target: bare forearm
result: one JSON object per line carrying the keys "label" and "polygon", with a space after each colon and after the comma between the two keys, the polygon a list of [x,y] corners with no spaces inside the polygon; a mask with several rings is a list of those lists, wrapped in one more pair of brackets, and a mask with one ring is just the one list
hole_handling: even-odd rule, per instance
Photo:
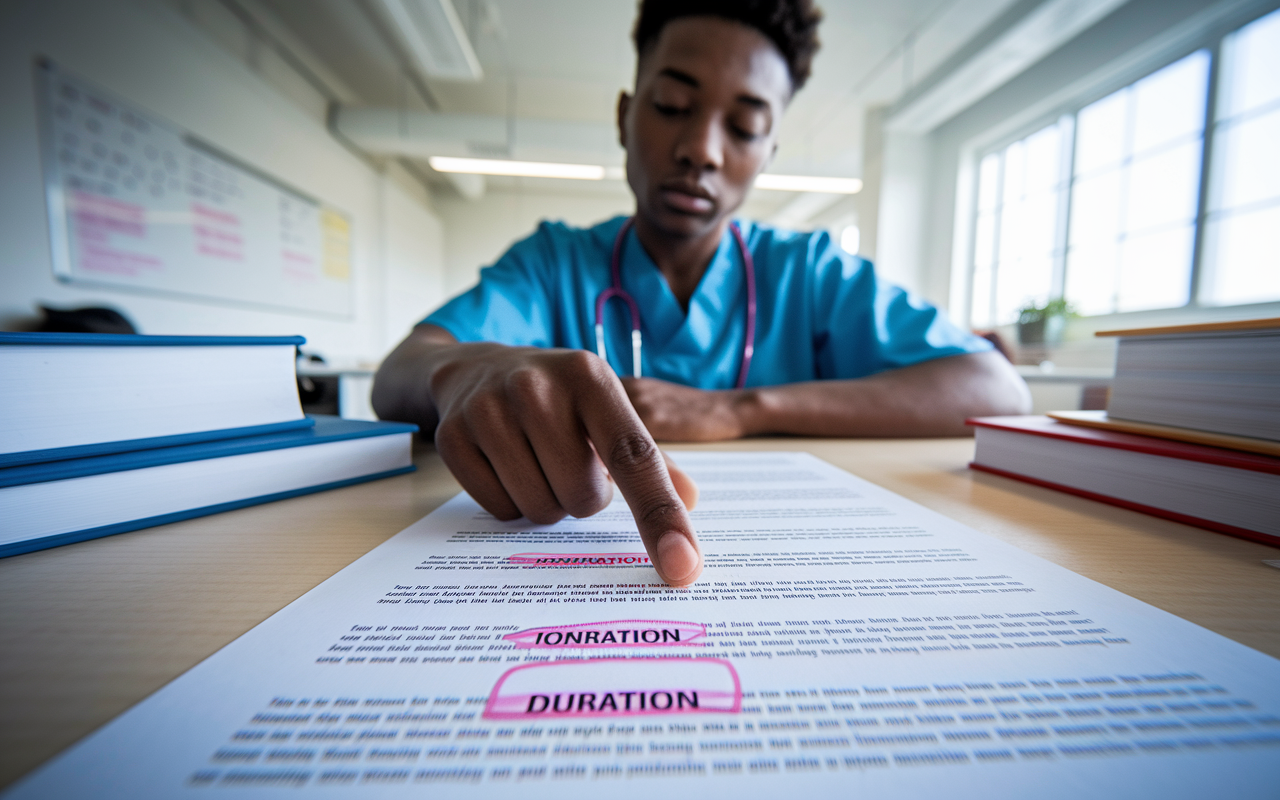
{"label": "bare forearm", "polygon": [[466,357],[468,350],[491,348],[496,345],[480,344],[459,344],[446,330],[433,326],[419,326],[383,362],[376,374],[371,398],[374,409],[380,418],[416,423],[427,433],[434,430],[438,422],[438,413],[431,388],[433,379],[440,369],[445,369],[460,357]]}
{"label": "bare forearm", "polygon": [[993,352],[944,358],[855,380],[811,382],[753,389],[742,394],[736,401],[746,435],[772,433],[818,436],[860,437],[949,436],[966,435],[968,431],[963,421],[970,416],[1028,413],[1030,405],[1029,393],[1023,381],[1003,358]]}

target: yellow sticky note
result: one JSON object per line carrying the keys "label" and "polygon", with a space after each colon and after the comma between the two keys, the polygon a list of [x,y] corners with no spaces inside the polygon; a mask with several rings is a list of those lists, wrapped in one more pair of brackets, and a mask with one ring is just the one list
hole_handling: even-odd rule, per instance
{"label": "yellow sticky note", "polygon": [[323,253],[322,259],[323,273],[326,277],[344,281],[349,279],[351,264],[351,230],[350,221],[342,214],[332,209],[323,208],[320,217],[322,231]]}

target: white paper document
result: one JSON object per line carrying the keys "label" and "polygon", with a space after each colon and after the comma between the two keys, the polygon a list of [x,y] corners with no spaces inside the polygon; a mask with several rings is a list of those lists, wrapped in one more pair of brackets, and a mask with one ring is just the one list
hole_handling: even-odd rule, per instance
{"label": "white paper document", "polygon": [[707,561],[702,579],[687,590],[660,585],[621,500],[594,517],[547,526],[497,522],[463,494],[362,558],[15,786],[11,798],[416,797],[435,792],[460,797],[652,797],[675,791],[703,797],[866,796],[973,798],[1276,797],[1280,792],[1280,662],[969,529],[803,453],[677,453],[703,493],[694,517]]}

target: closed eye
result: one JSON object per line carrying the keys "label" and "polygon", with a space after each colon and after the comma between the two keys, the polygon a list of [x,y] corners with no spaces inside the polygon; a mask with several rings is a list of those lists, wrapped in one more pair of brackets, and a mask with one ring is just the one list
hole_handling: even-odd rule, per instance
{"label": "closed eye", "polygon": [[664,104],[655,102],[654,106],[657,111],[664,116],[677,116],[683,114],[688,113],[688,108],[668,104]]}

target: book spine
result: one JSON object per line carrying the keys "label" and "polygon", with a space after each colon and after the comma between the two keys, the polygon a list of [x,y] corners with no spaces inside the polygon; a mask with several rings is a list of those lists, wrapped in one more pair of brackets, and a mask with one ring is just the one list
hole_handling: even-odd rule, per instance
{"label": "book spine", "polygon": [[[221,438],[189,445],[141,449],[87,458],[29,464],[0,469],[0,488],[72,479],[96,475],[269,451],[321,445],[333,442],[417,432],[417,426],[405,423],[350,421],[339,421],[349,423],[344,430],[336,432],[326,424],[315,436],[297,435],[299,431],[283,431],[262,436]],[[307,417],[301,423],[310,428],[315,418]]]}
{"label": "book spine", "polygon": [[171,523],[251,506],[376,480],[415,471],[417,467],[410,465],[404,467],[368,475],[213,505],[87,529],[51,535],[0,545],[0,558],[7,557]]}
{"label": "book spine", "polygon": [[296,347],[305,344],[306,340],[301,336],[262,337],[258,336],[189,336],[167,335],[114,334],[48,333],[19,332],[15,333],[0,332],[0,345],[28,345],[43,346],[52,345],[122,347],[213,346],[287,346]]}
{"label": "book spine", "polygon": [[11,453],[0,453],[0,469],[49,462],[65,461],[146,450],[158,450],[162,448],[234,439],[240,439],[298,430],[314,427],[314,419],[304,416],[299,419],[276,423],[130,440],[116,441]]}
{"label": "book spine", "polygon": [[1170,511],[1039,479],[973,462],[968,465],[972,469],[1020,481],[1150,515],[1228,535],[1280,548],[1280,537],[1264,533]]}

